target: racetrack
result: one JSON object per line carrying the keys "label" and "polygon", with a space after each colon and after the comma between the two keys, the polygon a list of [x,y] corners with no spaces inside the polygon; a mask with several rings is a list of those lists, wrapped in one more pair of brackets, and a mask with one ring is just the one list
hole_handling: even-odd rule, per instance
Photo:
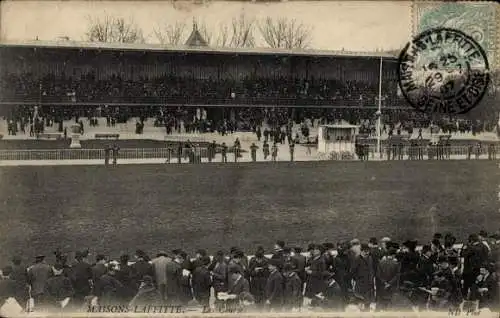
{"label": "racetrack", "polygon": [[428,241],[435,231],[455,233],[461,241],[471,232],[485,229],[491,232],[499,229],[500,219],[497,189],[500,175],[497,163],[486,161],[386,161],[380,162],[300,162],[181,165],[120,165],[116,167],[92,166],[0,167],[0,216],[2,220],[0,224],[0,258],[4,264],[9,256],[20,253],[30,258],[41,252],[48,255],[58,246],[65,251],[86,248],[116,257],[123,252],[133,253],[137,247],[153,253],[161,249],[183,248],[190,252],[197,248],[207,248],[212,254],[218,249],[239,246],[252,251],[259,243],[269,250],[276,238],[304,246],[311,241],[337,241],[354,237],[365,239],[388,235],[398,240],[413,238]]}

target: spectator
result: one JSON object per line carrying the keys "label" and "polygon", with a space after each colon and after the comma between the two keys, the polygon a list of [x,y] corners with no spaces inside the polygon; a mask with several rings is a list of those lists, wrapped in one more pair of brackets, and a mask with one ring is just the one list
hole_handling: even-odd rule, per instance
{"label": "spectator", "polygon": [[35,304],[43,300],[44,295],[45,291],[45,285],[47,281],[52,274],[52,270],[50,266],[44,262],[45,256],[43,255],[38,255],[35,259],[35,263],[27,269],[28,278],[28,282],[30,290],[30,295],[35,300]]}
{"label": "spectator", "polygon": [[156,258],[152,260],[152,264],[155,284],[158,289],[161,299],[164,300],[166,299],[166,286],[167,282],[166,273],[167,264],[171,261],[166,252],[160,251],[156,256]]}

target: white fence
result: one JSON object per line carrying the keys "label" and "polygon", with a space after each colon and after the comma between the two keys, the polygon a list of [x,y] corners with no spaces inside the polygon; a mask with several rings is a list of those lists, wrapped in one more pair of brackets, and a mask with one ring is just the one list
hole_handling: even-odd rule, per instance
{"label": "white fence", "polygon": [[[105,149],[51,149],[29,150],[19,150],[0,150],[0,160],[85,160],[100,159],[104,160],[105,156]],[[123,159],[160,159],[177,158],[178,148],[126,148],[118,150],[118,158]],[[194,153],[197,155],[205,158],[208,154],[208,148],[194,148]],[[181,157],[186,158],[189,156],[189,149],[183,147]],[[112,157],[112,152],[109,153],[110,157]]]}
{"label": "white fence", "polygon": [[[32,150],[10,149],[8,150],[0,150],[0,160],[85,160],[100,159],[104,160],[105,156],[105,149],[42,149]],[[481,148],[479,152],[466,146],[454,146],[446,148],[441,148],[427,146],[418,148],[406,147],[400,150],[396,149],[389,149],[391,159],[455,159],[475,159],[477,153],[479,159],[490,159],[490,154],[486,147]],[[178,147],[172,147],[170,148],[124,148],[119,150],[118,155],[118,159],[166,159],[175,160],[178,156]],[[193,148],[182,148],[181,158],[188,159],[190,151],[193,151],[195,156],[203,158],[208,158],[209,150],[205,147],[195,147]],[[376,147],[370,146],[368,150],[368,160],[374,160],[387,159],[388,149],[384,146],[380,155],[376,153]],[[328,160],[341,159],[330,154],[320,154],[316,160]],[[232,148],[228,148],[228,153],[232,152]],[[242,155],[250,157],[250,153]],[[496,153],[500,150],[497,146]],[[112,151],[109,156],[112,157]]]}

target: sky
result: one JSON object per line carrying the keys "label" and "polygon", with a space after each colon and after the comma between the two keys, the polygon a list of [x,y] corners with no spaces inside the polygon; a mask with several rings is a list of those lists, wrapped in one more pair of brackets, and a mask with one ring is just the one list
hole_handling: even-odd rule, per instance
{"label": "sky", "polygon": [[[106,16],[121,17],[133,22],[142,29],[148,43],[159,43],[153,31],[165,24],[186,23],[190,33],[193,19],[200,21],[215,33],[219,29],[221,24],[228,24],[232,19],[244,14],[247,18],[259,21],[268,17],[275,18],[285,17],[299,21],[311,28],[311,40],[309,48],[323,50],[369,51],[400,49],[409,39],[411,32],[411,2],[407,1],[291,1],[275,3],[244,2],[234,1],[197,0],[200,4],[194,4],[192,0],[138,1],[87,1],[79,0],[53,1],[49,0],[35,1],[0,1],[0,32],[1,40],[19,41],[34,40],[37,36],[39,40],[53,40],[66,36],[75,41],[84,41],[90,18],[102,18]],[[257,31],[256,38],[256,46],[266,46]]]}

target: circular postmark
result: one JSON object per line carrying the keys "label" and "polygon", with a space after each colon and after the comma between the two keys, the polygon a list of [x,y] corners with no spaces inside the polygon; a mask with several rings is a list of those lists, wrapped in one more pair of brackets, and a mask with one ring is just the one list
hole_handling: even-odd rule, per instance
{"label": "circular postmark", "polygon": [[486,92],[490,81],[489,66],[485,52],[479,44],[471,37],[458,30],[447,28],[438,28],[425,31],[418,35],[409,43],[405,47],[400,54],[398,62],[398,81],[402,94],[410,105],[417,110],[429,113],[462,114],[468,112],[477,105]]}

